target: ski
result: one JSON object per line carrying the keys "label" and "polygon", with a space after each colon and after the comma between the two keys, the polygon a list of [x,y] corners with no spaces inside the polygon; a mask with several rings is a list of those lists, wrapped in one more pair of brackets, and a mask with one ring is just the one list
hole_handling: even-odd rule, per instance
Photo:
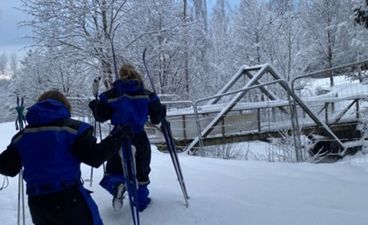
{"label": "ski", "polygon": [[[134,225],[140,225],[139,211],[137,207],[137,202],[138,183],[136,177],[136,173],[135,160],[131,145],[131,138],[125,138],[121,150],[122,165],[123,167],[125,182],[128,194],[132,218]],[[110,40],[111,47],[112,51],[114,68],[115,78],[117,80],[119,79],[116,58],[114,44],[113,40],[114,38],[115,31],[114,29],[113,36]]]}
{"label": "ski", "polygon": [[170,122],[165,119],[164,118],[161,122],[161,130],[164,135],[165,141],[167,145],[169,152],[171,158],[177,175],[178,181],[179,183],[183,194],[186,207],[190,206],[189,205],[188,200],[189,198],[183,176],[179,160],[177,155],[177,151],[176,146],[174,142],[174,140],[172,136]]}
{"label": "ski", "polygon": [[134,225],[138,225],[140,224],[139,213],[136,202],[137,200],[137,193],[138,183],[136,177],[136,171],[134,155],[132,151],[131,144],[131,142],[129,138],[125,138],[121,149],[122,163],[124,173],[124,177],[126,188],[128,193],[128,197],[130,205],[131,212],[133,223]]}
{"label": "ski", "polygon": [[[180,164],[175,143],[172,135],[170,123],[165,117],[161,120],[161,124],[160,128],[162,133],[163,133],[168,150],[177,175],[178,181],[180,185],[183,195],[186,207],[190,206],[189,205],[188,200],[189,198],[184,180],[184,179]],[[149,72],[145,58],[147,48],[145,48],[143,52],[143,62],[146,72],[151,84],[154,93],[157,94],[152,77],[150,76]]]}

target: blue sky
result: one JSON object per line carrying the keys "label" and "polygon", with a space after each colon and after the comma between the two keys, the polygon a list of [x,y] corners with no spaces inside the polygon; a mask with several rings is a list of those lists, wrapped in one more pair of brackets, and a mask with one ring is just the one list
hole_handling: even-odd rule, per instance
{"label": "blue sky", "polygon": [[[15,8],[19,8],[21,4],[20,0],[0,0],[0,54],[5,51],[10,54],[12,52],[24,52],[24,47],[29,45],[29,41],[23,37],[30,32],[30,28],[20,27],[19,28],[18,23],[26,19],[26,15],[22,12]],[[217,0],[207,0],[208,7],[211,8],[213,7]],[[239,0],[226,0],[232,5],[238,4]]]}

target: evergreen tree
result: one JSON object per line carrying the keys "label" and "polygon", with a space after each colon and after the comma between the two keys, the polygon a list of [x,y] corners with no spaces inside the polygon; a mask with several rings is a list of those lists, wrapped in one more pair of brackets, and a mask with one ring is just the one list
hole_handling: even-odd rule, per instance
{"label": "evergreen tree", "polygon": [[[206,93],[203,93],[203,96],[207,95],[214,94],[231,78],[238,69],[234,64],[235,59],[232,53],[234,41],[233,40],[233,31],[231,25],[231,9],[229,5],[227,5],[225,0],[217,0],[217,1],[213,9],[212,16],[210,22],[210,27],[209,31],[211,39],[211,46],[209,52],[210,69],[207,74],[201,82],[205,87]],[[213,81],[210,83],[207,81],[209,80]]]}
{"label": "evergreen tree", "polygon": [[[306,59],[307,65],[306,71],[310,71],[327,68],[332,68],[332,67],[340,64],[345,61],[354,61],[354,59],[348,57],[343,53],[349,50],[350,43],[352,39],[352,35],[346,35],[346,31],[343,30],[352,26],[346,24],[348,23],[350,15],[346,9],[347,8],[352,6],[352,0],[312,0],[312,1],[303,1],[302,19],[307,40],[307,44],[303,55]],[[333,73],[325,74],[330,77],[330,86],[334,85]]]}

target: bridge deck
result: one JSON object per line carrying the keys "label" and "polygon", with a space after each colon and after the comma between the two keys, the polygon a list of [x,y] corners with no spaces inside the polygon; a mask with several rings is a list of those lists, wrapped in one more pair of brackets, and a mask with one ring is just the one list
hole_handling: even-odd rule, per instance
{"label": "bridge deck", "polygon": [[[218,145],[241,142],[250,141],[260,140],[264,141],[268,141],[272,138],[278,138],[282,137],[285,133],[291,136],[291,127],[280,129],[273,130],[265,129],[260,132],[256,130],[246,132],[238,133],[233,133],[231,134],[227,133],[224,135],[212,135],[207,137],[203,139],[203,143],[205,146]],[[340,138],[344,141],[348,140],[351,141],[360,136],[357,130],[357,126],[360,122],[356,120],[354,121],[346,121],[333,124],[329,126],[332,131]],[[308,126],[304,126],[301,130],[304,135],[308,135],[312,134],[324,136],[328,136],[325,131],[322,127],[317,127],[314,125],[310,125]],[[179,139],[175,138],[178,148],[182,149],[188,144],[195,138]],[[150,139],[152,143],[156,144],[160,148],[164,148],[165,145],[163,139],[151,136]]]}

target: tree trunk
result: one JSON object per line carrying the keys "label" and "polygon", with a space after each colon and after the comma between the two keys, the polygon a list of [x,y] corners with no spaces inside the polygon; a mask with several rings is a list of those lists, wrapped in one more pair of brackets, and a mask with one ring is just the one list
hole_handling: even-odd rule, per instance
{"label": "tree trunk", "polygon": [[185,82],[185,86],[186,98],[189,99],[190,93],[190,87],[189,82],[190,84],[189,69],[189,59],[188,48],[188,32],[186,24],[187,22],[187,0],[183,0],[183,23],[184,41],[184,70]]}

